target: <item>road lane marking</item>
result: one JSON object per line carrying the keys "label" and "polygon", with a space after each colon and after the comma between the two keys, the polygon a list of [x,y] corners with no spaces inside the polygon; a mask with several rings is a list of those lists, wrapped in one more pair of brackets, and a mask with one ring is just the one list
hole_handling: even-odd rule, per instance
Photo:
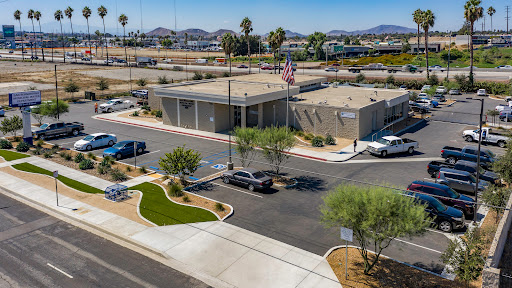
{"label": "road lane marking", "polygon": [[369,159],[353,160],[349,160],[344,162],[340,162],[340,164],[356,164],[375,163],[383,163],[396,162],[400,163],[407,162],[411,162],[432,161],[439,160],[442,158],[436,157],[431,157],[427,158],[403,158],[383,159]]}
{"label": "road lane marking", "polygon": [[237,189],[221,184],[212,182],[212,184],[220,186],[233,190],[240,192],[256,197],[263,198],[262,196],[258,195],[245,191],[244,191]]}
{"label": "road lane marking", "polygon": [[443,254],[443,252],[439,251],[423,246],[410,242],[396,238],[395,239],[395,240],[408,244],[414,246],[428,250],[439,254]]}
{"label": "road lane marking", "polygon": [[74,277],[69,274],[60,269],[49,263],[47,263],[47,265],[61,273],[70,278],[73,279],[73,278]]}

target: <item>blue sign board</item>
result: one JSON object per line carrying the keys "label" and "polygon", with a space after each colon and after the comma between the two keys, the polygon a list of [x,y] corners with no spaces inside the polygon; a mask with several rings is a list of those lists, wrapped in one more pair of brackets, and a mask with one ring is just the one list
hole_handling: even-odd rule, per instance
{"label": "blue sign board", "polygon": [[9,93],[9,106],[12,107],[23,107],[42,104],[41,103],[41,92],[39,91],[28,91],[24,92],[21,92]]}

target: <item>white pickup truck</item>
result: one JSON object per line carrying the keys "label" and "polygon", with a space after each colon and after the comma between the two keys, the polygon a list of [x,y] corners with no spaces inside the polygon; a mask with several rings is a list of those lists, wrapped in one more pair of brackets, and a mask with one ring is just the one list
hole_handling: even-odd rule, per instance
{"label": "white pickup truck", "polygon": [[367,150],[370,154],[385,157],[389,154],[401,153],[406,152],[410,154],[414,153],[414,150],[418,148],[419,146],[418,142],[405,138],[404,139],[394,136],[386,136],[375,142],[368,144]]}
{"label": "white pickup truck", "polygon": [[136,106],[135,105],[132,101],[128,100],[116,99],[112,99],[105,103],[100,105],[99,107],[101,112],[109,112],[107,113],[113,112],[119,110],[130,108],[134,108]]}
{"label": "white pickup truck", "polygon": [[[504,148],[506,145],[509,139],[507,136],[501,134],[495,133],[490,128],[486,127],[482,128],[482,142],[493,143],[498,145],[499,147]],[[465,140],[465,141],[469,142],[478,141],[480,133],[479,129],[475,130],[465,130],[462,135]]]}

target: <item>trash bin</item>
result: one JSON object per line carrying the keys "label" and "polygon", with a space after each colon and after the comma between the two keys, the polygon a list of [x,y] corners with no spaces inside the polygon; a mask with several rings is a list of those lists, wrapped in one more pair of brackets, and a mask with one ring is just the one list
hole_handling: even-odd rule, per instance
{"label": "trash bin", "polygon": [[96,100],[95,94],[94,92],[86,91],[85,92],[85,99],[91,100],[94,101]]}

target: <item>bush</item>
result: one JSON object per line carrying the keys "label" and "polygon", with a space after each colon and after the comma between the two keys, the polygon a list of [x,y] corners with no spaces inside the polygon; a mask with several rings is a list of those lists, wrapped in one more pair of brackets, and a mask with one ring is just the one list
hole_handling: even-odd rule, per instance
{"label": "bush", "polygon": [[304,137],[304,132],[301,130],[296,130],[295,132],[295,136],[296,135],[300,137]]}
{"label": "bush", "polygon": [[130,166],[126,166],[125,170],[127,171],[125,172],[131,172],[132,171],[132,167]]}
{"label": "bush", "polygon": [[79,164],[79,168],[82,170],[86,170],[95,168],[94,167],[94,162],[92,160],[88,159],[84,159]]}
{"label": "bush", "polygon": [[0,139],[0,149],[12,149],[13,147],[12,143],[9,141],[5,139]]}
{"label": "bush", "polygon": [[16,148],[16,151],[21,152],[27,152],[30,148],[30,147],[27,142],[22,141],[20,142],[19,143]]}
{"label": "bush", "polygon": [[206,73],[204,77],[204,79],[213,79],[217,77],[213,74],[211,73]]}
{"label": "bush", "polygon": [[191,202],[191,201],[188,195],[184,195],[182,199],[183,201],[187,203],[190,202]]}
{"label": "bush", "polygon": [[325,144],[328,145],[334,145],[336,144],[336,140],[329,134],[328,133],[325,139]]}
{"label": "bush", "polygon": [[150,112],[148,110],[144,110],[141,112],[145,115],[148,115]]}
{"label": "bush", "polygon": [[218,211],[225,211],[225,207],[220,203],[218,201],[215,205],[215,210]]}
{"label": "bush", "polygon": [[43,155],[45,159],[46,158],[52,158],[53,153],[49,150],[46,150]]}
{"label": "bush", "polygon": [[81,163],[85,158],[83,154],[82,153],[78,153],[74,158],[74,162],[77,163]]}
{"label": "bush", "polygon": [[308,141],[312,140],[314,137],[315,136],[311,133],[308,133],[304,135],[304,139]]}
{"label": "bush", "polygon": [[111,172],[111,179],[114,181],[119,182],[126,181],[128,177],[127,176],[127,175],[118,169],[112,169]]}
{"label": "bush", "polygon": [[141,166],[139,169],[139,172],[143,174],[146,174],[147,172],[147,170],[145,166]]}
{"label": "bush", "polygon": [[201,80],[203,79],[203,75],[199,72],[194,72],[194,76],[193,74],[192,80]]}
{"label": "bush", "polygon": [[154,116],[158,118],[162,118],[163,116],[162,111],[160,110],[154,110],[156,111],[154,115]]}
{"label": "bush", "polygon": [[323,140],[318,136],[317,136],[312,139],[311,143],[313,147],[321,147],[325,146],[323,144]]}
{"label": "bush", "polygon": [[139,112],[138,111],[134,111],[132,114],[132,116],[139,116]]}
{"label": "bush", "polygon": [[36,147],[33,151],[32,149],[32,153],[35,155],[41,155],[43,152],[41,148],[40,147]]}
{"label": "bush", "polygon": [[230,76],[229,72],[224,72],[222,75],[222,77],[230,77]]}
{"label": "bush", "polygon": [[99,165],[97,167],[97,172],[102,175],[106,174],[110,171],[110,167],[109,166],[105,166]]}
{"label": "bush", "polygon": [[170,197],[179,197],[183,196],[183,190],[182,192],[183,187],[179,184],[172,182],[173,183],[169,183],[168,188],[168,193]]}
{"label": "bush", "polygon": [[136,83],[138,86],[143,87],[147,85],[148,84],[148,80],[145,78],[141,78],[137,80]]}
{"label": "bush", "polygon": [[44,145],[44,140],[40,139],[37,141],[35,146],[38,147],[42,147],[43,143]]}
{"label": "bush", "polygon": [[390,75],[385,79],[385,83],[388,84],[393,84],[394,86],[395,82],[395,77],[393,75]]}
{"label": "bush", "polygon": [[366,79],[366,78],[364,73],[360,73],[356,76],[355,81],[357,83],[364,83]]}
{"label": "bush", "polygon": [[111,165],[115,164],[115,159],[113,157],[109,156],[105,156],[102,161],[101,165]]}
{"label": "bush", "polygon": [[60,155],[63,158],[67,161],[71,161],[73,157],[72,156],[70,153],[65,152],[61,152]]}
{"label": "bush", "polygon": [[151,110],[149,106],[146,104],[145,104],[140,108],[143,110],[151,111],[149,110]]}
{"label": "bush", "polygon": [[169,84],[169,81],[165,75],[163,76],[159,76],[158,79],[158,83],[161,84]]}
{"label": "bush", "polygon": [[96,160],[96,154],[95,156],[92,152],[88,152],[87,156],[89,159]]}

